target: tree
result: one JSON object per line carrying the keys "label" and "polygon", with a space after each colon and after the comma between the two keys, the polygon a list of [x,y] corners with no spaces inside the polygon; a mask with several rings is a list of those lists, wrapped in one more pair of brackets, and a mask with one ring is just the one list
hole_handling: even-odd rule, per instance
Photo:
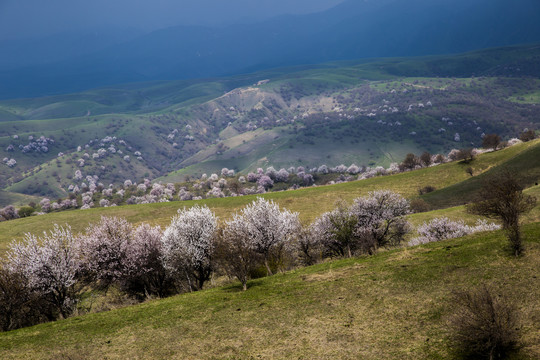
{"label": "tree", "polygon": [[358,223],[358,219],[350,210],[344,202],[338,202],[337,207],[332,211],[323,214],[312,225],[315,230],[315,236],[321,242],[328,253],[332,255],[343,257],[352,257],[359,246],[359,242],[356,233]]}
{"label": "tree", "polygon": [[402,240],[404,235],[408,230],[408,224],[403,217],[409,213],[409,202],[398,194],[384,190],[370,193],[368,197],[355,199],[352,205],[348,209],[344,203],[339,203],[337,208],[320,216],[314,223],[315,233],[323,247],[332,255],[352,257],[358,251],[371,254],[379,247],[396,244]]}
{"label": "tree", "polygon": [[503,228],[506,232],[514,254],[518,256],[523,252],[523,248],[520,229],[520,216],[529,211],[536,205],[536,197],[523,194],[523,188],[518,182],[512,172],[506,170],[499,174],[487,179],[479,193],[479,201],[468,206],[469,212],[501,220]]}
{"label": "tree", "polygon": [[247,283],[252,273],[261,260],[261,255],[255,251],[249,231],[248,227],[241,216],[235,216],[232,220],[227,222],[226,225],[219,234],[216,248],[217,258],[221,266],[229,276],[234,276],[241,282],[243,291],[247,291]]}
{"label": "tree", "polygon": [[153,227],[147,224],[142,224],[133,230],[131,242],[126,252],[125,271],[125,276],[121,281],[122,288],[129,293],[143,297],[152,294],[163,296],[167,295],[169,288],[170,281],[166,271],[162,263],[162,245],[161,240],[163,233],[159,226]]}
{"label": "tree", "polygon": [[217,226],[217,218],[213,212],[206,206],[201,207],[197,205],[189,209],[179,210],[177,215],[173,217],[170,225],[166,229],[162,238],[163,255],[163,259],[165,267],[174,274],[181,276],[187,283],[189,289],[193,291],[202,289],[205,282],[209,279],[214,267],[214,260],[215,238]]}
{"label": "tree", "polygon": [[106,217],[102,216],[99,223],[90,225],[86,230],[85,234],[81,239],[82,269],[87,280],[92,282],[96,281],[103,289],[108,289],[112,284],[123,280],[124,276],[128,272],[127,255],[130,246],[133,227],[125,219],[113,217]]}
{"label": "tree", "polygon": [[483,148],[490,148],[494,150],[495,151],[501,142],[501,139],[499,135],[495,134],[488,134],[484,136],[482,143]]}
{"label": "tree", "polygon": [[524,142],[530,141],[535,139],[536,138],[536,134],[534,130],[530,129],[531,130],[527,129],[521,133],[519,139]]}
{"label": "tree", "polygon": [[371,237],[375,241],[376,247],[380,247],[397,244],[403,240],[403,236],[408,232],[408,223],[403,217],[410,213],[410,202],[400,195],[389,190],[380,190],[369,193],[368,197],[362,198],[357,198],[353,203],[351,210],[358,220],[358,225],[357,232]]}
{"label": "tree", "polygon": [[317,235],[317,229],[313,224],[307,228],[303,228],[299,233],[295,243],[296,250],[299,259],[302,265],[307,266],[313,265],[321,259],[322,251],[320,239]]}
{"label": "tree", "polygon": [[464,163],[469,163],[474,160],[474,153],[472,148],[465,148],[459,150],[456,156],[456,160],[459,160]]}
{"label": "tree", "polygon": [[8,331],[27,326],[33,325],[45,320],[55,320],[50,315],[49,306],[38,293],[31,291],[28,285],[27,279],[21,274],[8,269],[4,264],[0,264],[0,331]]}
{"label": "tree", "polygon": [[32,207],[28,206],[24,206],[20,208],[18,212],[18,215],[22,218],[26,217],[31,216],[35,209]]}
{"label": "tree", "polygon": [[254,250],[262,255],[268,276],[272,274],[270,264],[270,260],[273,250],[278,250],[288,241],[294,237],[301,227],[298,217],[298,213],[293,213],[287,210],[281,210],[278,205],[272,201],[268,201],[262,198],[258,198],[241,210],[240,214],[235,214],[233,218],[234,221],[244,222],[246,227],[243,234],[249,238],[245,241],[250,241]]}
{"label": "tree", "polygon": [[69,227],[63,228],[55,224],[54,228],[49,234],[45,233],[39,238],[27,233],[22,243],[12,243],[7,255],[9,268],[12,272],[21,274],[26,280],[30,289],[50,301],[64,318],[70,314],[76,302],[76,292],[74,288],[79,270],[79,255],[75,237]]}
{"label": "tree", "polygon": [[274,182],[269,176],[265,175],[263,175],[258,179],[257,184],[262,187],[266,190],[273,187],[274,183]]}
{"label": "tree", "polygon": [[420,156],[420,160],[423,166],[426,167],[430,166],[432,162],[432,157],[430,153],[426,151]]}
{"label": "tree", "polygon": [[6,220],[10,220],[19,218],[19,215],[17,210],[13,205],[9,205],[0,210],[0,216],[4,217]]}
{"label": "tree", "polygon": [[406,155],[406,156],[402,163],[400,164],[400,168],[402,171],[405,170],[411,170],[415,168],[418,164],[419,160],[414,154],[410,153]]}

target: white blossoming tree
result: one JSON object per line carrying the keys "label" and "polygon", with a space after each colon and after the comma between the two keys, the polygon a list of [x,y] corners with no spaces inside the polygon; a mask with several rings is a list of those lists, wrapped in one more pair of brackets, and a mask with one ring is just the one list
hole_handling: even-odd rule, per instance
{"label": "white blossoming tree", "polygon": [[130,246],[133,229],[132,225],[124,219],[113,217],[102,217],[99,223],[90,225],[87,229],[85,234],[81,239],[82,268],[89,280],[98,282],[100,286],[106,289],[112,284],[123,280],[124,276],[128,272],[127,255]]}
{"label": "white blossoming tree", "polygon": [[72,234],[70,226],[65,228],[55,225],[53,230],[39,238],[31,234],[26,234],[22,242],[12,243],[7,254],[8,266],[13,272],[22,274],[31,290],[36,292],[52,303],[61,316],[65,318],[71,313],[76,302],[76,292],[74,288],[79,269],[79,258],[76,237]]}
{"label": "white blossoming tree", "polygon": [[404,235],[408,230],[408,224],[403,217],[409,213],[409,202],[398,194],[391,191],[384,190],[370,193],[367,197],[355,199],[352,205],[348,207],[343,203],[338,204],[337,208],[320,216],[313,224],[313,232],[329,255],[351,257],[357,252],[372,254],[379,247],[398,244],[402,239]]}
{"label": "white blossoming tree", "polygon": [[163,260],[165,267],[171,272],[182,277],[187,283],[189,290],[200,290],[209,278],[214,268],[214,260],[215,238],[217,226],[217,218],[213,212],[207,207],[195,206],[189,209],[179,210],[177,215],[173,217],[170,225],[166,229],[162,238]]}
{"label": "white blossoming tree", "polygon": [[283,246],[297,234],[301,227],[297,213],[293,213],[286,209],[282,210],[273,201],[269,201],[262,198],[258,198],[241,210],[240,214],[235,214],[232,221],[244,222],[246,227],[243,232],[255,251],[262,255],[267,270],[267,274],[271,276],[270,258],[273,250],[278,250]]}
{"label": "white blossoming tree", "polygon": [[357,235],[370,236],[373,238],[377,247],[397,244],[402,240],[404,235],[408,230],[408,224],[404,218],[404,216],[410,213],[410,206],[409,201],[397,193],[387,190],[382,190],[369,193],[368,197],[356,199],[351,207],[351,211],[357,219]]}

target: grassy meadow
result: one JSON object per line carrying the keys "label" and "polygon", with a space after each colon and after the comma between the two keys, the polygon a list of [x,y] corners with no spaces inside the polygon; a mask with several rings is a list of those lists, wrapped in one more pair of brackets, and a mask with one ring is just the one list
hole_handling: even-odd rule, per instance
{"label": "grassy meadow", "polygon": [[447,325],[453,311],[452,292],[486,284],[516,302],[521,315],[521,353],[513,359],[536,359],[540,357],[540,301],[540,279],[537,274],[540,261],[540,223],[525,226],[526,254],[521,258],[509,257],[503,232],[485,233],[409,248],[403,248],[379,253],[374,256],[328,262],[265,278],[250,281],[248,291],[242,293],[240,285],[235,283],[198,292],[185,294],[101,313],[85,315],[0,334],[0,355],[2,359],[187,359],[273,359],[447,359],[453,356]]}
{"label": "grassy meadow", "polygon": [[[453,291],[471,289],[485,284],[515,302],[521,315],[521,352],[512,359],[538,359],[540,355],[540,277],[540,204],[524,217],[525,255],[520,258],[511,257],[503,231],[480,233],[461,238],[418,246],[379,251],[376,255],[342,260],[326,261],[320,264],[249,281],[249,291],[243,292],[239,283],[224,282],[224,278],[213,278],[206,290],[160,299],[152,299],[137,305],[120,307],[109,311],[82,315],[0,334],[0,359],[11,359],[231,359],[448,359],[455,355],[449,338],[448,323],[455,307],[452,298]],[[281,206],[300,213],[301,220],[307,224],[325,211],[331,210],[339,198],[349,202],[376,189],[391,189],[410,199],[419,197],[417,189],[430,185],[438,190],[423,196],[437,210],[409,215],[409,220],[414,227],[433,218],[444,216],[472,224],[480,217],[468,215],[460,202],[472,196],[486,174],[497,172],[507,166],[530,185],[538,174],[540,139],[498,151],[482,154],[469,164],[455,162],[395,175],[345,183],[264,194],[265,198],[274,200]],[[51,228],[54,223],[71,225],[75,232],[83,231],[89,223],[98,221],[101,216],[123,216],[133,223],[147,222],[166,226],[179,208],[202,204],[209,206],[224,221],[256,197],[244,196],[196,201],[162,203],[58,212],[0,223],[0,253],[4,253],[11,239],[21,239],[25,232],[39,233]],[[540,197],[540,185],[526,188],[526,193]],[[473,178],[464,171],[468,166],[473,168]],[[89,297],[82,302],[97,301]]]}

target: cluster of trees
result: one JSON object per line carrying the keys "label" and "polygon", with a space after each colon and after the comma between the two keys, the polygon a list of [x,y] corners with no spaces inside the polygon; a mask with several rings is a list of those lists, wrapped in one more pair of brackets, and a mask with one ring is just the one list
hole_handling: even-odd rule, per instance
{"label": "cluster of trees", "polygon": [[[46,198],[41,201],[39,207],[32,206],[35,212],[57,211],[80,208],[85,209],[98,206],[105,207],[128,204],[141,204],[161,202],[193,200],[216,197],[240,196],[292,189],[307,186],[338,183],[366,179],[377,176],[382,176],[436,165],[450,161],[471,162],[476,155],[487,150],[484,149],[452,149],[447,155],[423,153],[419,156],[409,153],[400,164],[394,163],[387,168],[379,166],[374,168],[354,165],[330,167],[323,165],[307,169],[301,166],[278,170],[269,166],[266,171],[261,168],[244,176],[224,167],[220,174],[203,175],[197,180],[189,180],[183,183],[171,184],[152,183],[148,178],[138,184],[126,179],[121,186],[110,185],[106,188],[97,175],[88,175],[84,177],[81,170],[76,170],[73,179],[81,183],[69,185],[70,194],[68,198],[54,201]],[[489,134],[484,137],[486,145],[496,149],[520,143],[520,139],[514,139],[501,143],[499,135]],[[526,129],[521,136],[524,140],[535,139],[535,131]],[[100,146],[114,142],[117,139],[108,137],[101,140]],[[473,168],[467,168],[466,172],[473,176]]]}
{"label": "cluster of trees", "polygon": [[5,331],[41,321],[67,317],[74,312],[83,293],[93,289],[106,291],[113,286],[133,298],[141,300],[149,296],[165,296],[177,293],[202,289],[213,274],[224,275],[237,278],[245,291],[249,279],[262,273],[269,275],[302,264],[311,264],[326,257],[351,256],[361,253],[371,254],[379,247],[399,244],[408,228],[402,217],[408,213],[408,201],[389,191],[380,191],[355,200],[351,206],[340,205],[336,210],[324,214],[310,226],[303,228],[296,213],[283,209],[273,202],[258,198],[220,226],[217,217],[209,208],[197,206],[179,211],[165,230],[145,224],[133,226],[124,219],[111,217],[102,217],[100,222],[90,225],[83,234],[74,234],[69,227],[55,226],[53,230],[38,237],[27,233],[22,242],[11,243],[6,259],[0,263],[0,325]]}

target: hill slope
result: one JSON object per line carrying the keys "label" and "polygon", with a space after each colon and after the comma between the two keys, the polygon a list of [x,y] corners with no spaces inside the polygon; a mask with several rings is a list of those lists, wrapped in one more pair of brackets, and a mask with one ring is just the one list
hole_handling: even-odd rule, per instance
{"label": "hill slope", "polygon": [[232,358],[403,359],[446,359],[453,355],[448,341],[447,322],[455,307],[451,299],[452,291],[469,289],[486,283],[515,302],[522,316],[521,340],[523,346],[521,359],[534,359],[540,356],[540,329],[537,321],[540,316],[540,281],[537,276],[540,259],[540,223],[525,226],[527,252],[523,258],[510,258],[504,250],[505,240],[501,232],[479,234],[459,239],[381,253],[371,257],[330,262],[250,282],[248,291],[242,292],[239,286],[233,285],[187,294],[103,313],[87,315],[0,334],[0,353],[3,359],[31,359],[66,358],[83,359],[106,358],[197,358],[201,359]]}
{"label": "hill slope", "polygon": [[[502,168],[510,166],[518,173],[540,173],[540,165],[536,156],[540,148],[540,139],[497,151],[480,155],[470,164],[454,162],[404,173],[339,184],[262,194],[265,199],[271,199],[280,205],[300,214],[300,219],[306,224],[311,222],[323,212],[332,210],[338,200],[342,199],[349,202],[357,197],[364,196],[370,191],[388,189],[395,191],[410,199],[418,197],[418,189],[431,185],[438,189],[434,192],[420,197],[432,203],[433,208],[443,208],[455,204],[461,204],[464,198],[471,198],[479,184],[474,179],[484,173],[498,171]],[[223,221],[229,219],[233,213],[255,199],[255,195],[247,196],[189,201],[134,205],[55,212],[39,216],[34,216],[0,223],[0,252],[4,251],[13,239],[19,240],[27,232],[40,233],[50,229],[54,223],[62,225],[69,224],[75,232],[81,232],[92,222],[98,222],[101,216],[121,216],[133,223],[147,222],[165,227],[179,208],[192,206],[196,204],[204,204],[211,208]],[[449,211],[453,217],[464,217],[462,207],[443,211],[436,216],[447,215]],[[540,202],[532,213],[529,221],[540,221]],[[424,220],[430,218],[431,213],[415,214],[415,225]],[[474,169],[475,177],[471,178],[464,170],[470,166]],[[540,187],[535,186],[528,189],[538,196]],[[467,215],[468,220],[474,222],[477,218]],[[476,187],[467,187],[472,180]],[[463,188],[469,191],[462,194]]]}

